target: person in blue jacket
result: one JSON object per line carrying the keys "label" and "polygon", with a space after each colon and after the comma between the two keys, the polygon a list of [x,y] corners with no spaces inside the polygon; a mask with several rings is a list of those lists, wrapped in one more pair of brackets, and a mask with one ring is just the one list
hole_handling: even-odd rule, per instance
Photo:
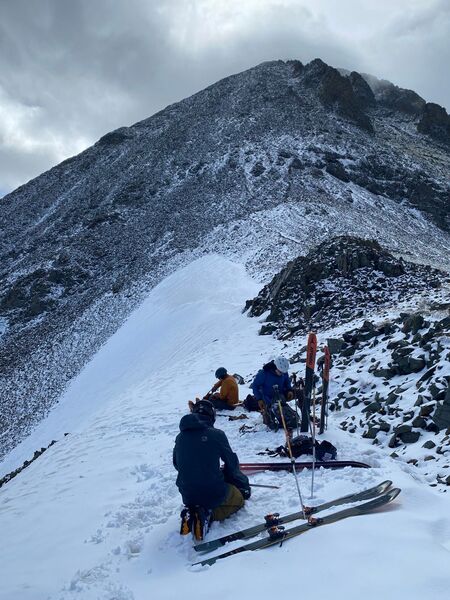
{"label": "person in blue jacket", "polygon": [[273,388],[276,384],[281,395],[287,400],[293,399],[293,393],[289,375],[288,376],[289,364],[289,360],[282,356],[278,356],[264,365],[262,369],[258,371],[251,386],[255,397],[262,410],[266,410],[270,408],[274,401],[274,390]]}

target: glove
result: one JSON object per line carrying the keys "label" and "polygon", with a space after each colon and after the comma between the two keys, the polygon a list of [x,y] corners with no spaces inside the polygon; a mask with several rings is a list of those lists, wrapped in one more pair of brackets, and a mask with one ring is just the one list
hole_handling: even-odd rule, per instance
{"label": "glove", "polygon": [[240,491],[246,501],[247,500],[251,497],[251,488],[249,487],[247,488],[240,488]]}
{"label": "glove", "polygon": [[294,397],[294,393],[291,391],[289,391],[286,396],[287,398],[287,400],[292,400]]}

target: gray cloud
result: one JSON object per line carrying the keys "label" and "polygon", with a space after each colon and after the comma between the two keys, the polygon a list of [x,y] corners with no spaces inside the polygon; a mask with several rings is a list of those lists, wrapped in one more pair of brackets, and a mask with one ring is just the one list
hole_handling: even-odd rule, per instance
{"label": "gray cloud", "polygon": [[393,9],[389,0],[379,0],[375,3],[364,0],[260,0],[166,0],[159,2],[132,0],[125,2],[101,0],[0,0],[0,190],[10,190],[91,144],[103,134],[122,125],[130,125],[226,76],[267,60],[297,58],[305,62],[318,57],[335,66],[369,72],[415,90],[428,100],[450,106],[450,85],[446,76],[449,58],[450,10],[446,1],[429,2],[424,9],[422,0],[397,0]]}

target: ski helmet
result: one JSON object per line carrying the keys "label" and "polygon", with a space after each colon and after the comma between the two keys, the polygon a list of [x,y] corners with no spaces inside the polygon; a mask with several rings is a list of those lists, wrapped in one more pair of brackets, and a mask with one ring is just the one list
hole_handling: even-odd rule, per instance
{"label": "ski helmet", "polygon": [[274,360],[275,367],[281,372],[286,374],[289,370],[290,363],[289,362],[285,357],[281,356],[277,356]]}
{"label": "ski helmet", "polygon": [[216,416],[215,409],[213,405],[210,401],[205,399],[201,399],[196,402],[192,409],[192,412],[198,414],[203,415],[209,417],[212,421],[214,423]]}
{"label": "ski helmet", "polygon": [[226,377],[227,375],[227,369],[223,367],[219,367],[215,372],[215,377],[218,379],[222,379]]}

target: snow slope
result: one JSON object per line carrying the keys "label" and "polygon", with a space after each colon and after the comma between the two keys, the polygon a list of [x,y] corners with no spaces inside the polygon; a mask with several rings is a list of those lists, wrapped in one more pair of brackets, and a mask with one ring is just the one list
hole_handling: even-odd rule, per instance
{"label": "snow slope", "polygon": [[[259,286],[248,277],[242,267],[218,256],[206,256],[178,271],[158,285],[73,382],[49,417],[0,464],[0,476],[16,467],[39,447],[60,440],[0,490],[0,527],[3,543],[0,552],[0,600],[59,600],[80,599],[137,600],[144,599],[257,597],[264,600],[278,593],[312,595],[318,598],[403,597],[432,600],[445,597],[450,585],[450,534],[449,497],[416,481],[380,448],[370,447],[337,428],[332,416],[326,437],[338,446],[339,457],[363,460],[374,466],[369,470],[317,471],[314,504],[389,479],[403,490],[395,504],[377,513],[328,526],[266,551],[232,557],[209,568],[190,567],[199,556],[191,549],[192,539],[178,536],[180,502],[171,460],[173,442],[188,399],[207,392],[214,380],[214,369],[221,365],[249,379],[269,356],[284,350],[281,341],[258,336],[259,322],[240,313],[245,300],[256,295]],[[281,486],[279,491],[255,488],[251,499],[239,514],[212,528],[211,538],[258,522],[269,511],[292,512],[299,505],[291,473],[263,474],[250,478],[254,482]],[[216,425],[224,429],[242,462],[258,460],[257,452],[282,444],[283,434],[266,431],[254,413],[245,421],[230,422],[219,416]],[[310,475],[301,473],[300,480],[305,498],[309,496]],[[253,432],[241,436],[238,430],[242,423],[256,426]],[[241,397],[247,393],[247,386],[241,386]]]}

